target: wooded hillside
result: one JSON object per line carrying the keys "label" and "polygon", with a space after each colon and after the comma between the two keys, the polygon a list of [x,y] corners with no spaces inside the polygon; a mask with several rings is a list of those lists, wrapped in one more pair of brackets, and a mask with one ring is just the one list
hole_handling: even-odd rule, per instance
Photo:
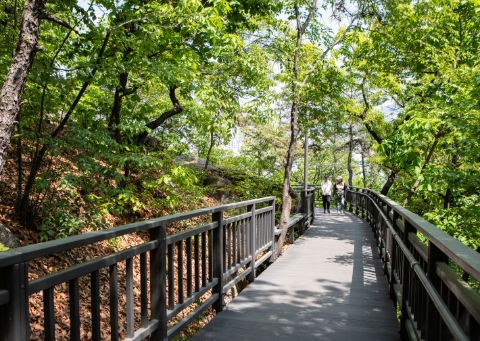
{"label": "wooded hillside", "polygon": [[[89,1],[3,0],[0,5],[0,220],[23,237],[24,244],[53,239],[136,220],[183,211],[211,203],[202,201],[211,194],[209,164],[221,175],[240,178],[225,189],[245,199],[274,194],[283,210],[281,225],[290,212],[289,186],[303,183],[303,140],[308,133],[309,155],[308,183],[319,183],[325,174],[343,176],[349,184],[379,190],[475,249],[480,246],[479,215],[479,55],[480,32],[479,3],[473,0],[383,1],[379,0],[325,1],[224,0],[136,1]],[[199,171],[187,166],[179,159],[200,158],[206,160]],[[234,152],[225,148],[234,138],[242,142]]]}

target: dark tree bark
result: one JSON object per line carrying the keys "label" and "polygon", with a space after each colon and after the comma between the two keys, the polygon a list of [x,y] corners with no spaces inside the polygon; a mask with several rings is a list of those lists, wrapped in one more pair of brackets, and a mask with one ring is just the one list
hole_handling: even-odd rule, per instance
{"label": "dark tree bark", "polygon": [[365,156],[365,149],[363,144],[362,143],[361,150],[361,161],[362,173],[363,187],[366,188],[367,186],[366,173]]}
{"label": "dark tree bark", "polygon": [[[183,107],[181,106],[179,101],[176,96],[176,92],[177,86],[170,86],[169,93],[170,99],[173,105],[172,109],[163,113],[156,119],[150,122],[145,126],[151,130],[154,130],[159,127],[169,118],[179,114],[183,111]],[[148,135],[150,131],[145,131],[137,136],[137,141],[139,144],[144,143],[145,139]]]}
{"label": "dark tree bark", "polygon": [[46,0],[27,0],[24,6],[20,30],[20,34],[17,45],[8,73],[0,91],[0,180],[3,173],[11,137],[21,105],[21,100],[26,81],[30,70],[33,63],[36,52],[43,49],[43,47],[38,46],[38,39],[39,29],[42,13],[45,7]]}
{"label": "dark tree bark", "polygon": [[205,171],[209,170],[208,169],[208,166],[210,161],[211,153],[215,142],[214,137],[214,129],[212,128],[210,132],[210,143],[206,158],[205,167]]}
{"label": "dark tree bark", "polygon": [[382,188],[380,193],[386,196],[388,195],[388,193],[394,182],[398,173],[399,172],[395,170],[391,170],[391,172],[388,177],[383,187]]}
{"label": "dark tree bark", "polygon": [[[297,28],[296,47],[293,58],[293,70],[294,81],[292,87],[293,99],[290,114],[290,140],[285,162],[284,177],[282,192],[282,210],[281,212],[279,226],[281,233],[277,241],[276,247],[277,253],[281,253],[282,247],[285,240],[288,225],[290,218],[291,206],[290,187],[290,183],[296,145],[299,136],[298,117],[298,111],[300,100],[298,80],[300,55],[299,48],[301,47],[304,34],[309,24],[315,13],[317,0],[313,0],[308,15],[303,24],[301,23],[299,6],[296,3],[294,6]],[[305,83],[308,78],[308,74],[304,81]]]}
{"label": "dark tree bark", "polygon": [[349,143],[348,162],[348,166],[347,164],[349,176],[348,181],[349,186],[352,187],[353,185],[353,177],[352,160],[352,156],[354,147],[353,136],[353,131],[352,124],[350,124],[349,129]]}
{"label": "dark tree bark", "polygon": [[114,98],[111,115],[110,116],[107,129],[112,137],[118,144],[122,145],[123,139],[119,128],[121,121],[121,110],[123,103],[123,98],[126,91],[128,76],[128,72],[122,72],[119,76],[119,86],[116,87],[115,91]]}

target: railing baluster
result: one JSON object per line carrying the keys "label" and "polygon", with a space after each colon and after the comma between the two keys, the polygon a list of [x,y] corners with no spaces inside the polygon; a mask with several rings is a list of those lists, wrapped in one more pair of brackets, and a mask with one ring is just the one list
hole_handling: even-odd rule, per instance
{"label": "railing baluster", "polygon": [[233,267],[236,266],[237,262],[237,241],[238,243],[237,234],[237,223],[232,223],[231,226],[232,232],[231,230],[232,238],[232,265]]}
{"label": "railing baluster", "polygon": [[197,233],[194,237],[194,248],[195,268],[195,272],[194,270],[195,276],[195,290],[197,293],[200,289],[200,279],[201,275],[199,269],[200,271],[200,263],[201,261],[199,255],[199,236]]}
{"label": "railing baluster", "polygon": [[115,264],[110,266],[110,280],[109,278],[110,284],[110,315],[111,337],[111,341],[115,341],[119,340],[119,336],[118,313],[118,268],[117,264]]}
{"label": "railing baluster", "polygon": [[212,253],[211,253],[213,270],[212,277],[214,278],[218,278],[218,282],[213,289],[213,294],[218,294],[218,298],[213,305],[213,307],[217,313],[223,311],[223,271],[224,271],[222,257],[223,253],[222,251],[224,247],[223,243],[224,239],[223,238],[224,234],[223,232],[224,228],[223,219],[223,211],[213,213],[212,217],[212,221],[217,222],[218,226],[212,231],[213,236],[213,240]]}
{"label": "railing baluster", "polygon": [[186,247],[187,267],[187,297],[190,297],[192,294],[192,254],[191,250],[192,242],[191,238],[187,238],[189,239],[186,239]]}
{"label": "railing baluster", "polygon": [[30,339],[28,300],[27,290],[28,284],[28,262],[22,262],[24,263],[15,264],[6,269],[5,268],[4,278],[0,278],[0,281],[5,281],[5,286],[8,290],[10,294],[9,304],[6,308],[6,318],[1,322],[5,336],[5,340],[26,341]]}
{"label": "railing baluster", "polygon": [[247,207],[247,211],[251,213],[249,231],[250,236],[249,241],[250,247],[249,251],[251,258],[250,266],[251,270],[251,272],[249,276],[249,279],[252,283],[255,279],[255,269],[256,247],[256,220],[255,205],[250,205],[248,206]]}
{"label": "railing baluster", "polygon": [[173,309],[175,304],[175,299],[174,290],[175,286],[174,265],[174,246],[175,245],[171,244],[167,246],[168,252],[168,257],[167,255],[168,263],[168,309]]}
{"label": "railing baluster", "polygon": [[100,291],[99,270],[90,273],[91,279],[91,302],[92,324],[92,340],[97,341],[101,340],[100,325]]}
{"label": "railing baluster", "polygon": [[51,341],[55,340],[55,323],[54,312],[55,308],[54,303],[54,288],[49,288],[43,291],[44,313],[44,319],[45,341]]}
{"label": "railing baluster", "polygon": [[[151,341],[164,341],[167,337],[167,323],[166,310],[167,306],[166,301],[166,270],[166,226],[162,225],[150,231],[150,240],[158,242],[158,247],[151,251],[150,252],[150,281],[151,303],[151,319],[158,321],[158,327],[151,335]],[[170,254],[172,245],[169,245],[168,251],[169,277],[169,296],[168,298],[173,300],[173,273],[171,278],[169,272],[173,270],[173,251],[171,256]],[[170,295],[170,289],[172,289],[172,295]]]}
{"label": "railing baluster", "polygon": [[[427,275],[429,279],[437,291],[440,291],[441,280],[436,272],[436,263],[439,262],[448,263],[448,258],[431,240],[428,244],[428,270]],[[428,301],[428,305],[426,306],[427,324],[427,330],[426,339],[427,341],[434,340],[438,340],[440,336],[438,327],[441,322],[440,316],[434,304],[433,300],[429,298]]]}
{"label": "railing baluster", "polygon": [[[141,284],[140,282],[141,290],[141,327],[145,329],[148,325],[148,297],[147,274],[147,256],[145,252],[140,255],[140,268]],[[163,278],[164,283],[167,278]]]}
{"label": "railing baluster", "polygon": [[69,296],[70,318],[70,340],[76,341],[80,341],[80,334],[79,307],[78,278],[69,281]]}
{"label": "railing baluster", "polygon": [[180,304],[184,302],[184,266],[183,245],[183,241],[180,241],[176,243],[177,255],[177,260],[178,266],[177,271],[178,297],[178,303]]}
{"label": "railing baluster", "polygon": [[132,338],[134,335],[134,304],[133,281],[133,259],[129,257],[126,261],[126,313],[127,333],[127,337]]}
{"label": "railing baluster", "polygon": [[203,232],[202,235],[202,287],[205,287],[207,282],[207,236],[206,232]]}

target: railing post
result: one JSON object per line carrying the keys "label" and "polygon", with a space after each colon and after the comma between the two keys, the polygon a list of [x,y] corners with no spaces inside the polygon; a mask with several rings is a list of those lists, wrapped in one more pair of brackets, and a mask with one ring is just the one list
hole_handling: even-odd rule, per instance
{"label": "railing post", "polygon": [[9,291],[9,302],[1,308],[0,317],[2,326],[0,329],[0,340],[5,341],[13,340],[17,341],[26,341],[30,339],[29,330],[30,332],[29,320],[28,297],[27,291],[28,285],[28,261],[10,266],[2,271],[0,287],[5,288]]}
{"label": "railing post", "polygon": [[301,224],[300,222],[300,227],[299,234],[302,235],[305,231],[309,222],[308,211],[308,205],[307,200],[308,200],[307,196],[307,192],[306,190],[302,190],[301,193],[302,204],[302,208],[301,210],[304,215],[304,219],[303,217]]}
{"label": "railing post", "polygon": [[249,251],[251,256],[251,260],[250,265],[251,271],[249,277],[249,281],[252,282],[255,280],[255,269],[256,247],[256,223],[255,204],[251,205],[247,205],[247,211],[251,212],[250,234],[250,249]]}
{"label": "railing post", "polygon": [[[440,292],[441,280],[436,273],[436,262],[443,262],[448,264],[448,257],[436,246],[429,240],[428,247],[428,267],[427,276],[437,291]],[[441,321],[440,316],[432,300],[429,297],[427,300],[426,314],[427,318],[426,339],[427,341],[438,340],[440,339],[440,323]]]}
{"label": "railing post", "polygon": [[213,304],[213,308],[215,309],[217,313],[222,311],[224,303],[223,294],[223,283],[224,245],[223,240],[224,236],[223,229],[224,231],[223,220],[223,211],[219,211],[212,214],[212,221],[217,222],[218,226],[213,231],[213,248],[212,252],[213,274],[213,278],[218,278],[218,283],[213,289],[213,294],[218,294],[218,300]]}
{"label": "railing post", "polygon": [[272,206],[271,222],[272,240],[272,249],[271,247],[272,252],[272,256],[271,256],[269,261],[273,263],[276,259],[276,253],[275,226],[275,198],[268,203]]}
{"label": "railing post", "polygon": [[167,326],[166,303],[166,266],[167,262],[166,251],[166,225],[162,225],[150,231],[150,240],[154,241],[158,241],[158,247],[150,252],[150,280],[151,302],[151,320],[158,320],[158,329],[152,333],[151,337],[152,341],[163,341],[167,339]]}
{"label": "railing post", "polygon": [[[407,302],[410,296],[410,291],[415,289],[411,287],[411,281],[410,277],[413,270],[411,266],[407,257],[402,253],[402,274],[400,278],[401,284],[401,305],[400,328],[400,336],[402,340],[408,340],[409,338],[406,323],[408,319],[408,311]],[[416,233],[416,229],[406,220],[404,220],[404,229],[403,242],[409,250],[411,248],[411,244],[409,240],[409,233]]]}
{"label": "railing post", "polygon": [[315,218],[315,189],[314,189],[311,194],[310,199],[310,211],[312,214],[311,222],[313,225]]}

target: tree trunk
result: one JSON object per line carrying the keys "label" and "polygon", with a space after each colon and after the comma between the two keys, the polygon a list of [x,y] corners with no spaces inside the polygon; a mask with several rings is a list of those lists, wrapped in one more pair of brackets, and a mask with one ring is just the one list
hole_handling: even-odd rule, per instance
{"label": "tree trunk", "polygon": [[[448,209],[452,206],[453,202],[453,190],[450,188],[448,188],[444,199],[444,209]],[[460,166],[460,157],[457,153],[452,156],[451,162],[454,171],[457,171]],[[458,148],[459,147],[458,142],[455,141],[453,144],[454,148]]]}
{"label": "tree trunk", "polygon": [[[22,216],[24,221],[27,218],[29,209],[29,201],[30,193],[33,188],[35,181],[37,175],[44,157],[47,151],[47,145],[43,145],[34,158],[24,191],[18,208],[17,215]],[[90,73],[90,77],[86,80],[69,109],[57,128],[51,134],[51,139],[55,139],[63,130],[73,112],[96,74],[110,37],[110,31],[108,31],[104,39],[102,47],[98,55],[95,65]]]}
{"label": "tree trunk", "polygon": [[387,196],[389,191],[395,180],[398,173],[396,170],[392,170],[387,179],[387,180],[382,188],[380,193],[383,195]]}
{"label": "tree trunk", "polygon": [[128,79],[128,72],[122,72],[119,76],[119,83],[120,85],[116,87],[114,96],[114,100],[110,117],[108,124],[108,130],[113,138],[118,144],[122,145],[123,141],[122,135],[119,127],[121,123],[121,110],[123,102],[124,93],[126,92],[126,88]]}
{"label": "tree trunk", "polygon": [[210,132],[210,145],[207,153],[205,165],[205,171],[209,170],[208,169],[208,167],[210,160],[211,154],[214,144],[214,132],[213,127]]}
{"label": "tree trunk", "polygon": [[335,148],[336,142],[336,135],[337,134],[333,133],[333,142],[332,151],[333,167],[332,182],[335,182],[337,170],[337,163],[336,146]]}
{"label": "tree trunk", "polygon": [[[163,113],[156,119],[150,122],[145,126],[151,130],[154,130],[159,127],[169,118],[179,114],[183,111],[183,107],[181,106],[179,101],[176,96],[175,92],[177,88],[176,86],[170,86],[169,93],[170,99],[173,105],[173,108]],[[137,136],[137,141],[139,144],[144,142],[150,131],[145,131]]]}
{"label": "tree trunk", "polygon": [[1,179],[6,161],[11,136],[16,122],[15,120],[19,113],[21,104],[21,100],[26,81],[30,70],[33,63],[36,52],[43,48],[37,45],[41,16],[46,4],[46,0],[27,0],[23,9],[19,40],[7,75],[0,91],[0,179]]}
{"label": "tree trunk", "polygon": [[361,161],[362,171],[363,187],[366,188],[367,186],[366,174],[365,157],[365,152],[363,144],[362,143],[361,156]]}
{"label": "tree trunk", "polygon": [[308,25],[316,10],[316,0],[313,0],[312,8],[310,8],[308,16],[302,25],[300,21],[300,13],[298,4],[294,4],[297,28],[296,47],[293,58],[293,72],[294,80],[292,86],[293,99],[291,108],[290,121],[290,140],[286,158],[282,191],[282,209],[280,217],[279,228],[281,232],[276,245],[277,254],[280,254],[284,243],[290,218],[291,204],[291,198],[289,194],[290,186],[290,182],[293,164],[295,151],[299,133],[298,120],[298,110],[300,99],[298,80],[300,55],[299,49],[302,44],[303,35]]}
{"label": "tree trunk", "polygon": [[349,176],[348,181],[349,186],[352,187],[353,185],[353,173],[352,164],[353,144],[353,133],[352,124],[350,124],[349,129],[349,145],[348,162],[348,166],[347,164]]}

